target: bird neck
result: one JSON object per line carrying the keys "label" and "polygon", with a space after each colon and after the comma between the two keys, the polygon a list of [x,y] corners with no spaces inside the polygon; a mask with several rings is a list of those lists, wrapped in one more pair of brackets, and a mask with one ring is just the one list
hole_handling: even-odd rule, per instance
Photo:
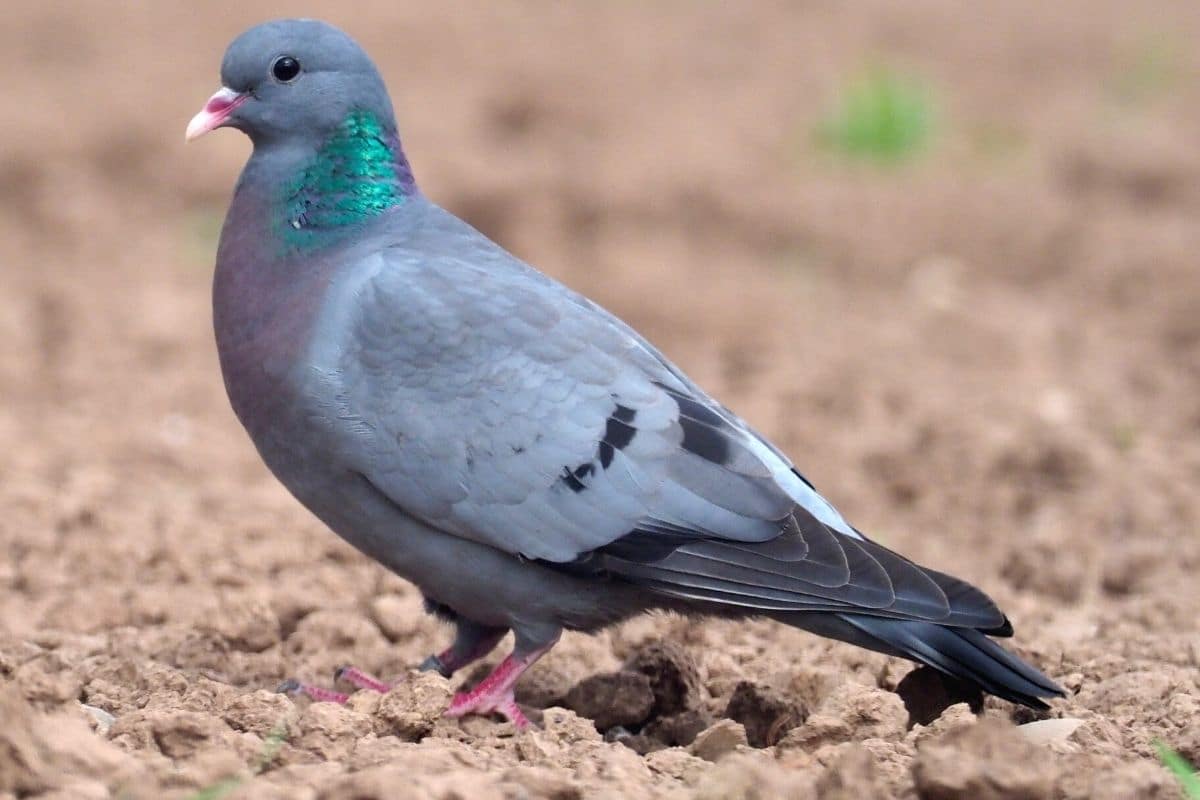
{"label": "bird neck", "polygon": [[282,180],[272,217],[277,234],[288,249],[309,249],[339,238],[359,225],[406,202],[418,192],[411,169],[402,151],[396,129],[368,111],[354,110],[349,113],[335,131],[308,157],[299,160]]}

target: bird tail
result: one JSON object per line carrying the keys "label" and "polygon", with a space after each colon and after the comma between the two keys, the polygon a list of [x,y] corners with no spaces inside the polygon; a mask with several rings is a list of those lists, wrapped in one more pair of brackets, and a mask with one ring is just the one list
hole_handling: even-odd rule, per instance
{"label": "bird tail", "polygon": [[890,655],[902,657],[925,664],[945,674],[975,683],[988,693],[1036,709],[1049,708],[1041,699],[1064,695],[1063,689],[1038,670],[1001,647],[977,629],[941,625],[931,622],[853,614],[790,613],[777,615],[781,621],[826,636]]}

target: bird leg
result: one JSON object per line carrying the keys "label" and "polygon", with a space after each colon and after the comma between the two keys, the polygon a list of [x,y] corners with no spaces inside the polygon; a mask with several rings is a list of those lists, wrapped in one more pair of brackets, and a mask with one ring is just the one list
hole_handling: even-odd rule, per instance
{"label": "bird leg", "polygon": [[435,655],[431,655],[417,668],[422,671],[435,671],[448,679],[454,672],[488,654],[505,634],[508,629],[485,626],[457,617],[455,638],[450,647]]}
{"label": "bird leg", "polygon": [[451,717],[460,717],[470,714],[482,714],[499,713],[517,728],[522,729],[529,727],[530,723],[515,701],[514,688],[521,675],[552,647],[558,636],[552,640],[531,648],[523,647],[519,640],[512,654],[508,656],[471,691],[456,693],[445,715]]}
{"label": "bird leg", "polygon": [[[430,656],[417,668],[422,671],[436,671],[448,679],[454,672],[486,655],[490,652],[505,634],[507,629],[480,625],[460,617],[455,617],[456,633],[453,643],[439,654]],[[294,696],[303,694],[316,701],[324,701],[345,704],[350,694],[335,689],[304,683],[294,679],[289,679],[281,684],[276,691]],[[386,693],[391,689],[390,685],[353,666],[342,666],[335,671],[333,683],[344,682],[358,689]]]}

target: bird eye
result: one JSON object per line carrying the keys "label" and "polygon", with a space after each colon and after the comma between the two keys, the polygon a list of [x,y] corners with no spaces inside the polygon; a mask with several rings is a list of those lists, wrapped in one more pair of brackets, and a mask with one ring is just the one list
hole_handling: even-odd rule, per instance
{"label": "bird eye", "polygon": [[298,61],[294,58],[290,56],[280,56],[271,64],[271,73],[274,79],[282,83],[288,83],[294,80],[300,73],[301,67]]}

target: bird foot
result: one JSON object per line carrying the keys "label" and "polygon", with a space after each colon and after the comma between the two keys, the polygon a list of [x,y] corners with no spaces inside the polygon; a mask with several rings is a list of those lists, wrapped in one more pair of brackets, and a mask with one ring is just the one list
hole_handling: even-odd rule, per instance
{"label": "bird foot", "polygon": [[522,674],[552,646],[552,642],[520,656],[515,653],[507,657],[471,691],[457,693],[444,715],[455,718],[471,714],[501,714],[519,730],[530,728],[530,722],[517,704],[514,697],[514,686]]}
{"label": "bird foot", "polygon": [[[277,692],[294,696],[304,695],[315,701],[330,702],[345,704],[349,698],[350,694],[333,689],[305,683],[294,679],[288,679],[279,685]],[[377,692],[383,694],[388,692],[391,686],[352,666],[343,666],[334,671],[334,683],[341,681],[360,689]]]}
{"label": "bird foot", "polygon": [[[456,693],[445,713],[446,717],[457,718],[472,714],[500,714],[519,730],[529,729],[531,723],[515,701],[514,686],[521,675],[552,646],[551,642],[519,656],[513,653],[504,659],[472,691]],[[347,693],[290,679],[280,685],[276,691],[294,696],[305,695],[314,700],[345,704],[350,697]],[[334,682],[345,682],[359,689],[383,693],[389,692],[391,686],[352,666],[344,666],[335,671]],[[420,670],[435,670],[444,675],[453,671],[453,650],[429,657],[420,666]]]}
{"label": "bird foot", "polygon": [[469,692],[461,692],[455,694],[449,707],[444,713],[446,717],[457,718],[472,714],[499,714],[519,730],[524,730],[530,727],[531,723],[517,704],[512,689],[498,692],[489,692],[481,687]]}

